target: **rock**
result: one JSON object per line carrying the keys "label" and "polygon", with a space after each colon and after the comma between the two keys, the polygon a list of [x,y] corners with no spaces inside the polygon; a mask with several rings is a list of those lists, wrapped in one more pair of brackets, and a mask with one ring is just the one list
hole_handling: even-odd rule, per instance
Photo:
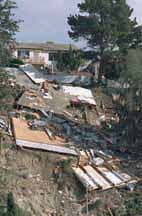
{"label": "rock", "polygon": [[29,174],[27,169],[18,169],[20,170],[16,170],[16,175],[19,177],[26,179],[28,178],[28,174]]}

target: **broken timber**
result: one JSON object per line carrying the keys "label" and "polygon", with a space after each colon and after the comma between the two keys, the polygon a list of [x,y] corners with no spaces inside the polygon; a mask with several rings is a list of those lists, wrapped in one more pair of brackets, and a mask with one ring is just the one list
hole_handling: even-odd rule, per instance
{"label": "broken timber", "polygon": [[[108,156],[102,152],[100,150],[99,154],[99,158],[98,156],[98,152],[94,151],[93,156],[94,157],[87,157],[89,156],[88,152],[84,151],[85,152],[80,152],[82,156],[80,156],[80,161],[78,165],[72,167],[73,171],[77,177],[84,186],[86,188],[90,191],[99,190],[105,190],[117,187],[127,186],[129,183],[133,184],[137,183],[140,179],[132,175],[130,175],[126,173],[117,165],[114,163],[119,160],[117,158],[113,158],[108,155]],[[106,159],[104,161],[104,155],[105,155]],[[97,162],[100,161],[100,164]],[[91,149],[90,152],[92,152]]]}
{"label": "broken timber", "polygon": [[55,153],[64,154],[68,154],[73,156],[77,156],[77,154],[75,150],[65,147],[55,145],[51,144],[47,144],[32,142],[21,140],[16,139],[16,145],[22,148],[34,149],[35,150],[47,151]]}

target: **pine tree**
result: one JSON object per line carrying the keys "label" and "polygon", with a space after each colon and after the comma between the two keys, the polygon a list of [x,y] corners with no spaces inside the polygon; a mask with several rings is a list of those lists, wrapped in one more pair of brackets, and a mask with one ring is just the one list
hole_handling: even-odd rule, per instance
{"label": "pine tree", "polygon": [[89,47],[99,50],[99,54],[101,58],[100,77],[103,72],[102,66],[103,64],[103,59],[108,51],[112,54],[116,48],[123,53],[128,49],[131,42],[128,39],[136,25],[136,19],[132,20],[131,17],[133,11],[128,5],[125,0],[84,0],[83,2],[78,4],[78,6],[80,13],[77,15],[70,15],[68,18],[68,23],[70,26],[71,30],[69,31],[69,35],[72,39],[77,40],[81,38],[87,41]]}
{"label": "pine tree", "polygon": [[0,64],[5,63],[6,63],[6,61],[10,55],[11,46],[13,45],[15,38],[15,34],[18,30],[19,28],[19,24],[20,20],[16,20],[14,16],[13,10],[17,8],[17,6],[15,2],[11,0],[0,0]]}

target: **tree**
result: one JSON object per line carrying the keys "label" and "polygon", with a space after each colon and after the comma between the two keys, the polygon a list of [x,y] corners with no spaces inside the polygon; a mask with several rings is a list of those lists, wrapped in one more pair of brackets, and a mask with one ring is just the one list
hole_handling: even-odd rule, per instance
{"label": "tree", "polygon": [[133,30],[129,37],[129,41],[132,42],[130,44],[130,48],[137,48],[142,47],[142,26],[140,25],[141,26],[136,26]]}
{"label": "tree", "polygon": [[67,64],[69,68],[69,70],[74,71],[72,70],[77,70],[80,65],[81,65],[82,61],[81,55],[79,51],[77,50],[73,50],[71,46],[70,45],[69,52],[67,62]]}
{"label": "tree", "polygon": [[142,51],[141,47],[136,49],[130,49],[125,57],[125,66],[123,70],[120,75],[121,75],[121,79],[123,80],[123,83],[126,83],[128,88],[121,88],[119,91],[121,95],[120,99],[120,107],[118,103],[116,107],[119,113],[121,118],[121,122],[123,122],[125,126],[123,135],[124,133],[123,141],[125,138],[127,145],[127,146],[131,147],[131,151],[133,148],[133,153],[141,154],[142,150],[141,142],[142,140],[141,130],[142,126],[142,73]]}
{"label": "tree", "polygon": [[8,57],[10,56],[11,52],[10,52],[12,47],[15,40],[15,33],[17,32],[19,28],[19,24],[20,20],[16,20],[14,16],[13,10],[17,8],[16,4],[14,1],[10,0],[0,0],[0,64],[5,63],[7,59],[8,62]]}
{"label": "tree", "polygon": [[82,61],[82,57],[81,54],[79,50],[75,50],[71,47],[73,46],[70,46],[68,53],[65,53],[61,51],[58,52],[57,57],[57,68],[62,71],[64,70],[73,71],[78,69],[78,68],[81,64],[83,60]]}
{"label": "tree", "polygon": [[99,49],[99,54],[101,58],[100,77],[102,76],[103,70],[102,66],[103,64],[103,60],[105,53],[109,50],[112,54],[116,48],[123,53],[129,48],[129,42],[128,37],[132,32],[137,23],[135,19],[131,21],[131,17],[133,10],[127,5],[126,0],[88,0],[84,0],[83,2],[78,4],[78,9],[79,7],[80,14],[76,15],[70,15],[68,18],[68,23],[71,27],[71,31],[69,31],[69,36],[73,39],[77,40],[81,38],[85,39],[90,47],[94,49]]}

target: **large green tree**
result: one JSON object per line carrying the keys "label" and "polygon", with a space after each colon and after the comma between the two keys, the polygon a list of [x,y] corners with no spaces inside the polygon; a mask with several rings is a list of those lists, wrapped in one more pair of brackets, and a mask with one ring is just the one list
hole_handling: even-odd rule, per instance
{"label": "large green tree", "polygon": [[122,125],[126,127],[123,128],[123,134],[121,142],[123,145],[123,139],[125,144],[127,142],[127,146],[133,153],[142,154],[142,136],[141,132],[142,124],[142,49],[140,48],[136,48],[134,49],[129,49],[127,54],[125,57],[125,66],[122,71],[121,74],[121,80],[122,80],[125,87],[126,88],[122,88],[116,90],[121,94],[120,100],[116,105],[117,112],[120,114],[120,117]]}
{"label": "large green tree", "polygon": [[[75,15],[70,15],[68,18],[68,23],[71,29],[69,32],[69,36],[73,39],[77,40],[81,38],[86,40],[88,44],[91,48],[98,49],[101,59],[101,66],[104,61],[105,53],[108,52],[113,53],[116,48],[119,49],[119,52],[123,53],[129,48],[130,44],[130,40],[133,30],[137,24],[135,19],[132,20],[131,17],[133,11],[128,5],[125,0],[84,0],[83,2],[78,4],[78,6],[80,13]],[[100,67],[100,76],[102,73],[104,68]]]}
{"label": "large green tree", "polygon": [[82,56],[80,50],[74,50],[71,45],[68,53],[65,53],[61,51],[58,52],[57,57],[57,68],[62,71],[70,71],[68,72],[76,71],[83,61]]}
{"label": "large green tree", "polygon": [[18,31],[19,27],[19,23],[20,21],[15,18],[14,11],[17,7],[16,3],[14,1],[10,0],[0,0],[0,64],[6,63],[10,54],[11,49],[15,40],[15,33]]}

